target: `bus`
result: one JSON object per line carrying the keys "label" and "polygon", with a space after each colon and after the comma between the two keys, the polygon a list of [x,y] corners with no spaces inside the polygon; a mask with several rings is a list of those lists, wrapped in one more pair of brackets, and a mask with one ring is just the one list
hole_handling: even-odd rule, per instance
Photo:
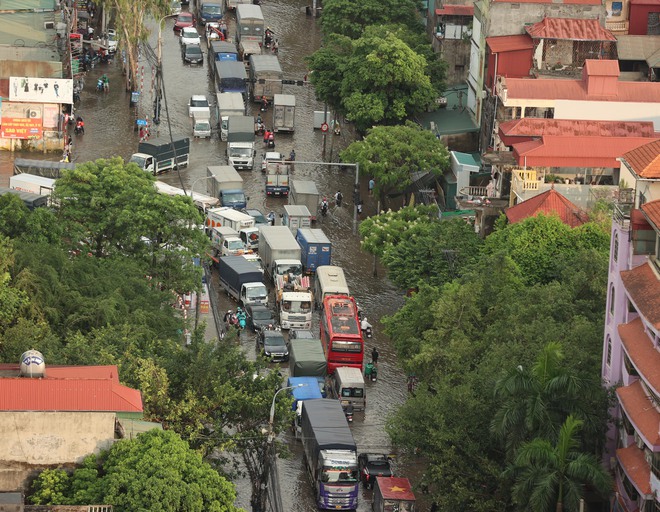
{"label": "bus", "polygon": [[320,335],[327,362],[328,374],[333,374],[336,368],[344,366],[362,369],[364,350],[364,345],[357,313],[357,306],[354,298],[340,295],[328,295],[323,300],[323,309],[321,313]]}

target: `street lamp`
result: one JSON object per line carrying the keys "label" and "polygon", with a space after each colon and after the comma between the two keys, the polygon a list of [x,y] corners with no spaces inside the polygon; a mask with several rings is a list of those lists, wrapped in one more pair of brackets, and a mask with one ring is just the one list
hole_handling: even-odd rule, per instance
{"label": "street lamp", "polygon": [[300,387],[307,386],[307,383],[301,383],[296,385],[284,387],[279,389],[275,394],[273,398],[270,410],[269,422],[268,435],[268,443],[272,443],[274,438],[273,433],[273,427],[275,411],[275,407],[276,399],[279,393],[283,391]]}
{"label": "street lamp", "polygon": [[162,75],[162,28],[165,19],[177,16],[176,14],[169,14],[161,18],[158,23],[157,57],[157,65],[156,78],[157,82],[156,89],[156,98],[154,108],[154,118],[153,120],[155,124],[159,124],[160,120],[160,97],[161,93],[160,82]]}

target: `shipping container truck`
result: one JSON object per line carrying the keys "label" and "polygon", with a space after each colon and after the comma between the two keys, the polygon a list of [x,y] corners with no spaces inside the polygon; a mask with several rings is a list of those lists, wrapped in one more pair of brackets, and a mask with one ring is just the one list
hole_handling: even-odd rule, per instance
{"label": "shipping container truck", "polygon": [[263,43],[265,25],[262,11],[260,5],[243,4],[236,7],[236,40],[239,42],[249,40],[254,40]]}
{"label": "shipping container truck", "polygon": [[294,132],[295,128],[295,121],[296,99],[294,95],[286,94],[275,94],[273,102],[273,130],[276,132]]}
{"label": "shipping container truck", "polygon": [[9,188],[14,190],[46,196],[50,196],[55,188],[56,180],[51,178],[29,174],[18,174],[10,177],[9,182]]}
{"label": "shipping container truck", "polygon": [[337,400],[330,399],[304,400],[301,417],[301,436],[306,464],[314,485],[317,505],[320,509],[345,510],[356,510],[358,505],[359,479],[357,456],[357,448],[343,410]]}
{"label": "shipping container truck", "polygon": [[289,182],[291,166],[289,163],[285,163],[283,156],[278,152],[268,152],[263,156],[262,167],[262,171],[266,176],[266,183],[265,188],[267,196],[288,196],[290,189]]}
{"label": "shipping container truck", "polygon": [[274,99],[274,94],[282,94],[282,81],[283,75],[281,66],[276,55],[260,55],[252,54],[249,59],[250,83],[250,94],[253,102],[260,102],[265,96],[271,103]]}
{"label": "shipping container truck", "polygon": [[229,117],[234,116],[245,116],[245,105],[243,95],[239,93],[217,93],[216,112],[217,118],[220,124],[221,141],[227,141],[228,131],[228,125]]}
{"label": "shipping container truck", "polygon": [[293,234],[295,235],[300,228],[311,228],[311,214],[307,207],[303,205],[285,205],[284,208],[285,212],[282,218],[282,224],[288,227]]}
{"label": "shipping container truck", "polygon": [[314,221],[317,219],[317,214],[320,202],[320,196],[315,182],[311,180],[290,180],[290,192],[288,198],[288,205],[303,205],[307,207],[311,215],[311,220]]}
{"label": "shipping container truck", "polygon": [[259,253],[261,257],[265,271],[272,280],[275,285],[279,276],[291,274],[295,276],[302,276],[301,249],[295,238],[289,229],[284,226],[260,226],[259,245]]}
{"label": "shipping container truck", "polygon": [[308,274],[314,273],[319,266],[331,264],[331,250],[332,244],[322,229],[302,228],[297,230],[296,238],[301,248],[301,261],[303,265],[304,272]]}
{"label": "shipping container truck", "polygon": [[214,197],[218,197],[222,206],[227,206],[239,210],[247,206],[247,198],[243,191],[243,180],[239,173],[231,165],[227,166],[207,166],[207,177],[210,177],[207,181],[208,193]]}
{"label": "shipping container truck", "polygon": [[173,135],[173,143],[169,137],[160,137],[151,139],[147,141],[140,142],[138,146],[138,152],[132,155],[129,162],[137,164],[141,169],[154,175],[156,175],[176,167],[182,167],[187,166],[189,162],[190,146],[189,136]]}
{"label": "shipping container truck", "polygon": [[262,280],[263,274],[250,262],[241,256],[225,256],[218,259],[218,267],[221,286],[229,295],[243,305],[249,304],[254,305],[258,304],[268,306],[268,295],[267,290]]}
{"label": "shipping container truck", "polygon": [[229,164],[238,170],[252,170],[254,163],[254,159],[256,152],[254,148],[255,141],[254,124],[254,119],[247,116],[230,116],[228,119],[227,146],[227,156]]}

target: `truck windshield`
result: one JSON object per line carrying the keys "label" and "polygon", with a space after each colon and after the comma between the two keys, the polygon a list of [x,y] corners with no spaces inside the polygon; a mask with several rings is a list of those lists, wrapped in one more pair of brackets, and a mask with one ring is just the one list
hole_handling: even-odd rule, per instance
{"label": "truck windshield", "polygon": [[[249,299],[265,299],[267,296],[267,290],[265,286],[260,286],[258,287],[248,288],[246,294]],[[266,312],[254,312],[254,319],[266,319],[270,316],[270,312],[264,311]]]}
{"label": "truck windshield", "polygon": [[311,312],[311,302],[307,301],[294,301],[284,300],[282,303],[282,308],[284,312],[291,313],[306,313]]}
{"label": "truck windshield", "polygon": [[145,168],[146,159],[142,157],[135,155],[133,155],[130,160],[130,162],[135,163],[141,168]]}
{"label": "truck windshield", "polygon": [[228,248],[231,250],[243,250],[244,248],[243,244],[241,240],[229,240],[228,243]]}
{"label": "truck windshield", "polygon": [[205,14],[222,14],[222,8],[220,5],[204,4],[202,7],[202,13]]}
{"label": "truck windshield", "polygon": [[252,149],[248,148],[238,148],[232,147],[230,150],[230,157],[239,157],[248,158],[252,156]]}
{"label": "truck windshield", "polygon": [[192,99],[190,105],[192,107],[209,107],[209,104],[207,99]]}
{"label": "truck windshield", "polygon": [[245,197],[243,193],[239,193],[223,193],[222,195],[222,199],[223,203],[229,204],[240,203],[245,203]]}
{"label": "truck windshield", "polygon": [[298,264],[282,264],[277,266],[277,275],[284,275],[291,274],[295,276],[299,276],[302,275],[302,266]]}
{"label": "truck windshield", "polygon": [[353,484],[357,482],[358,473],[356,468],[323,468],[321,475],[321,481],[325,483],[348,484]]}

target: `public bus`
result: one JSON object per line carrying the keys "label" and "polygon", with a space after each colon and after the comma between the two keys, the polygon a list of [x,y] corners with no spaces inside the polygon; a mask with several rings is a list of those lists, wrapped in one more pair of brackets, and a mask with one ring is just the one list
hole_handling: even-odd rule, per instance
{"label": "public bus", "polygon": [[354,298],[340,295],[328,295],[323,300],[323,309],[321,313],[320,335],[327,362],[328,374],[332,374],[339,367],[345,366],[358,368],[362,370],[364,350],[364,345],[357,313],[357,306]]}

